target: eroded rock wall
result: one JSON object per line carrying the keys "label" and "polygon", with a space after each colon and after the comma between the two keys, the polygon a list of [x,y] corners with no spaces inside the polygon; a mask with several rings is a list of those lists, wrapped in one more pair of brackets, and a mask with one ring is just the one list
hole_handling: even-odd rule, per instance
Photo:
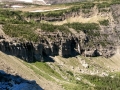
{"label": "eroded rock wall", "polygon": [[[85,35],[84,38],[82,34],[82,39],[79,33],[77,35],[69,34],[62,34],[60,37],[59,33],[56,32],[57,37],[54,37],[54,40],[46,39],[48,38],[40,39],[39,43],[27,42],[19,42],[19,40],[15,40],[9,41],[4,38],[1,38],[0,41],[0,51],[1,51],[9,55],[12,55],[20,58],[28,62],[34,62],[36,60],[40,61],[44,61],[43,57],[55,56],[59,55],[63,57],[71,57],[75,56],[79,54],[79,55],[90,56],[103,56],[108,57],[115,54],[115,47],[111,45],[103,48],[102,46],[96,44],[95,46],[93,43],[93,46],[89,47],[90,46],[85,44],[87,35],[86,37]],[[53,37],[53,36],[52,32],[50,36],[49,34],[49,37]],[[45,36],[44,34],[43,36]]]}
{"label": "eroded rock wall", "polygon": [[71,37],[72,38],[68,38],[64,40],[54,41],[55,42],[50,42],[46,40],[40,40],[40,43],[35,44],[37,43],[26,42],[22,43],[18,42],[12,42],[14,41],[9,42],[4,39],[1,39],[0,44],[0,51],[4,52],[4,53],[18,57],[23,59],[29,62],[33,62],[35,59],[41,61],[44,55],[45,56],[52,56],[59,55],[65,57],[69,57],[77,54],[79,54],[74,52],[78,52],[77,47],[77,45],[79,42],[75,40],[75,39]]}
{"label": "eroded rock wall", "polygon": [[[86,56],[100,56],[109,57],[115,54],[116,52],[117,46],[119,46],[120,44],[120,38],[119,25],[120,25],[119,12],[120,8],[119,10],[120,5],[114,5],[109,9],[112,11],[106,14],[111,14],[111,16],[109,20],[109,25],[105,26],[100,25],[100,30],[96,31],[100,33],[100,36],[95,36],[89,35],[82,31],[75,34],[76,33],[68,33],[68,34],[61,32],[49,32],[51,33],[47,35],[45,31],[41,32],[41,37],[45,37],[39,40],[39,43],[29,42],[21,42],[18,40],[7,40],[4,34],[0,34],[0,51],[1,51],[7,54],[16,56],[25,60],[29,62],[33,62],[35,60],[41,61],[47,56],[54,56],[59,55],[65,57],[70,57],[78,55],[78,54]],[[67,15],[66,18],[73,16],[73,17],[79,15],[79,12],[66,14]],[[103,42],[107,43],[106,46],[104,46],[99,42]],[[86,16],[91,16],[92,14],[88,15]],[[113,19],[111,18],[112,16],[113,18]],[[49,16],[48,18],[50,19]]]}

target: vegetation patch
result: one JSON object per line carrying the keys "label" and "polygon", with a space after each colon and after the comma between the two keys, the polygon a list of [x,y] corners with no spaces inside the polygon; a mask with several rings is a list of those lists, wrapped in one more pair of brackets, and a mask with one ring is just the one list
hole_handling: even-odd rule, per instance
{"label": "vegetation patch", "polygon": [[94,5],[96,4],[92,3],[88,2],[90,3],[83,3],[82,8],[83,9],[91,9],[93,6],[94,8]]}
{"label": "vegetation patch", "polygon": [[95,36],[99,36],[100,35],[99,31],[98,31],[100,27],[99,26],[98,24],[94,23],[81,23],[75,22],[77,23],[69,23],[64,25],[68,25],[67,26],[74,29],[79,32],[79,31],[83,31],[85,33],[89,35]]}
{"label": "vegetation patch", "polygon": [[74,23],[70,23],[66,24],[67,26],[76,30],[98,30],[99,29],[99,25],[95,23],[80,23],[76,22]]}
{"label": "vegetation patch", "polygon": [[41,23],[40,26],[41,29],[45,31],[47,31],[54,32],[60,30],[58,31],[67,32],[65,33],[69,32],[69,30],[66,26],[62,25],[55,25],[43,23]]}
{"label": "vegetation patch", "polygon": [[95,90],[119,90],[120,88],[120,77],[116,77],[112,78],[109,76],[105,77],[101,77],[93,75],[85,75],[82,77],[84,77],[90,81],[90,82],[95,84]]}
{"label": "vegetation patch", "polygon": [[112,4],[120,4],[120,0],[112,0]]}
{"label": "vegetation patch", "polygon": [[72,72],[70,71],[66,71],[69,75],[74,76]]}
{"label": "vegetation patch", "polygon": [[103,21],[99,21],[100,25],[107,26],[109,25],[109,20],[101,20]]}
{"label": "vegetation patch", "polygon": [[64,90],[92,90],[92,89],[89,85],[84,83],[80,81],[76,81],[77,84],[65,84],[62,86],[66,89]]}
{"label": "vegetation patch", "polygon": [[48,80],[52,81],[56,81],[54,79],[47,74],[43,73],[43,72],[36,68],[31,64],[24,62],[22,63],[24,64],[31,69],[37,74],[43,77]]}
{"label": "vegetation patch", "polygon": [[63,80],[63,79],[59,73],[58,73],[45,63],[41,62],[36,62],[31,64],[34,65],[38,68],[43,71],[47,74],[51,76],[55,77],[61,80]]}
{"label": "vegetation patch", "polygon": [[33,29],[32,25],[26,24],[5,24],[3,27],[4,32],[8,35],[12,37],[17,37],[31,41],[37,42],[39,38],[37,34],[34,33],[34,29]]}
{"label": "vegetation patch", "polygon": [[85,14],[90,13],[90,10],[88,9],[84,9],[81,11]]}
{"label": "vegetation patch", "polygon": [[111,3],[105,2],[101,2],[103,3],[98,3],[97,7],[100,9],[101,8],[105,8],[110,7]]}

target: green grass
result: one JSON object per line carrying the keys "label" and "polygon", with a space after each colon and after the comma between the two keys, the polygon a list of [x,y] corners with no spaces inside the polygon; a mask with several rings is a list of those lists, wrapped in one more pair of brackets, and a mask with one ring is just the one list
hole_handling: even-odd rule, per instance
{"label": "green grass", "polygon": [[[113,73],[109,76],[101,77],[99,76],[93,75],[89,75],[79,74],[80,77],[81,75],[82,79],[80,81],[75,79],[73,75],[73,72],[71,71],[66,71],[66,75],[68,75],[67,78],[68,76],[67,80],[68,78],[67,82],[60,77],[62,76],[58,76],[60,75],[56,72],[56,70],[51,69],[46,63],[40,62],[33,63],[29,64],[25,62],[26,65],[30,68],[37,74],[47,79],[48,80],[55,82],[56,81],[52,78],[53,76],[54,77],[60,80],[59,84],[63,85],[61,86],[64,87],[65,90],[119,90],[120,88],[120,73]],[[86,83],[89,82],[94,85],[96,86],[89,85],[89,83]],[[36,66],[38,68],[40,69],[37,69],[33,66]],[[111,76],[115,76],[114,78],[110,77]],[[87,82],[84,82],[85,79]],[[41,72],[43,71],[46,73]],[[52,76],[51,78],[50,76],[51,76]]]}
{"label": "green grass", "polygon": [[98,30],[99,29],[99,25],[95,23],[80,23],[76,22],[74,23],[70,23],[66,24],[67,26],[74,29],[78,31],[79,30]]}
{"label": "green grass", "polygon": [[36,74],[41,76],[50,81],[55,81],[52,77],[48,76],[50,75],[42,72],[41,73],[41,68],[40,70],[35,68],[33,65],[24,61],[23,64],[24,64],[29,68],[33,70]]}
{"label": "green grass", "polygon": [[101,77],[93,75],[92,76],[90,75],[86,75],[82,76],[84,77],[92,83],[95,84],[95,90],[119,90],[120,88],[120,77],[116,78],[117,77],[113,78],[109,77],[110,76],[105,77]]}
{"label": "green grass", "polygon": [[100,9],[101,8],[105,8],[110,7],[111,3],[105,2],[101,3],[98,3],[97,7]]}
{"label": "green grass", "polygon": [[120,0],[112,0],[112,4],[120,4]]}
{"label": "green grass", "polygon": [[62,25],[55,25],[44,23],[42,23],[39,25],[42,30],[47,31],[54,32],[58,30],[64,32],[68,33],[69,31],[69,30],[66,26]]}
{"label": "green grass", "polygon": [[82,31],[88,35],[95,36],[100,36],[100,35],[99,31],[98,31],[100,27],[99,26],[98,24],[94,23],[80,23],[77,22],[73,23],[64,24],[67,25],[69,27],[74,29],[79,32],[80,31]]}
{"label": "green grass", "polygon": [[43,71],[47,74],[51,76],[55,77],[61,80],[64,80],[59,73],[58,73],[45,63],[41,62],[36,62],[31,64],[34,65],[38,68]]}
{"label": "green grass", "polygon": [[81,11],[85,14],[90,13],[90,10],[88,9],[84,9]]}
{"label": "green grass", "polygon": [[64,85],[62,86],[66,89],[64,90],[94,90],[93,87],[89,86],[89,85],[82,82],[83,81],[77,81],[77,79],[75,83],[62,84]]}
{"label": "green grass", "polygon": [[101,20],[103,21],[99,21],[100,25],[107,26],[109,25],[109,20]]}
{"label": "green grass", "polygon": [[3,27],[3,31],[8,35],[12,37],[18,37],[23,39],[23,38],[28,40],[31,41],[37,42],[38,40],[38,35],[36,34],[35,33],[33,28],[32,25],[28,24],[5,24]]}
{"label": "green grass", "polygon": [[35,68],[31,65],[30,64],[30,68],[37,74],[43,77],[48,80],[52,81],[56,81],[48,75]]}

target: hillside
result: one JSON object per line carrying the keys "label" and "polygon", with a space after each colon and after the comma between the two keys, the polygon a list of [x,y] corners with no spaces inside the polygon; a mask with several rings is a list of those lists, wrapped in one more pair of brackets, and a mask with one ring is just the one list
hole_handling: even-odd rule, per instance
{"label": "hillside", "polygon": [[[14,75],[18,75],[23,78],[27,80],[32,80],[30,81],[35,80],[37,84],[38,84],[43,88],[46,90],[56,90],[58,88],[58,90],[60,90],[62,89],[59,89],[60,87],[54,83],[53,85],[53,82],[47,80],[41,76],[37,74],[32,70],[34,69],[31,69],[28,65],[27,67],[26,63],[19,59],[15,57],[9,55],[3,54],[5,53],[0,52],[0,70],[4,70],[6,73]],[[36,89],[34,90],[38,90],[40,89]],[[30,89],[28,90],[33,90],[31,89]]]}
{"label": "hillside", "polygon": [[[43,89],[48,90],[119,90],[120,84],[120,68],[119,70],[120,62],[120,34],[119,30],[120,20],[120,0],[109,0],[108,2],[104,1],[85,2],[71,3],[66,4],[63,2],[70,2],[65,0],[60,2],[64,4],[48,5],[42,5],[26,3],[16,2],[18,3],[5,2],[0,4],[0,70],[2,70],[9,74],[14,75],[14,76],[18,75],[25,80],[35,80],[38,85]],[[58,0],[49,2],[51,1],[45,1],[53,4],[58,3]],[[14,5],[23,6],[19,8],[13,8]]]}
{"label": "hillside", "polygon": [[[103,58],[104,57],[92,58],[86,58],[79,56],[76,57],[78,58],[68,58],[68,59],[60,57],[59,56],[53,57],[55,61],[53,64],[53,62],[49,62],[46,64],[38,62],[34,63],[27,63],[15,57],[3,54],[4,53],[0,52],[0,69],[3,70],[8,73],[14,75],[18,75],[28,80],[35,80],[37,84],[39,84],[43,89],[48,90],[65,90],[74,90],[76,87],[76,90],[80,90],[80,88],[86,90],[86,89],[90,90],[92,90],[87,88],[94,88],[95,90],[100,90],[95,88],[97,88],[97,85],[102,88],[104,87],[100,86],[96,82],[94,87],[94,81],[90,81],[89,78],[85,77],[84,78],[84,74],[91,75],[90,77],[92,78],[93,77],[94,79],[94,75],[97,75],[101,77],[97,77],[103,79],[107,77],[113,77],[110,79],[112,79],[111,83],[117,83],[113,80],[116,78],[120,75],[119,73],[114,73],[120,71],[119,67],[120,63],[119,58],[120,60],[120,55],[119,53],[109,59]],[[85,65],[85,64],[87,65],[88,64],[87,68]],[[48,68],[48,66],[50,67],[52,68]],[[106,85],[109,86],[110,84]],[[33,89],[35,90],[37,90],[38,89]],[[105,83],[107,81],[106,79]],[[111,88],[113,88],[112,85]],[[28,89],[31,90],[33,90],[32,89]],[[110,89],[105,89],[108,90]],[[117,81],[118,83],[118,80]],[[119,84],[118,85],[119,87]]]}

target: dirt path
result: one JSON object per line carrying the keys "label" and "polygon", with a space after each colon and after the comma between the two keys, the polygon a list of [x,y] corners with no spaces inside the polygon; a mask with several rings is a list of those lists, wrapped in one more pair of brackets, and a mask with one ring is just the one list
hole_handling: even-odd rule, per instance
{"label": "dirt path", "polygon": [[29,68],[23,64],[21,60],[15,57],[7,55],[1,52],[0,53],[0,61],[1,65],[0,63],[0,69],[5,70],[7,72],[11,74],[12,74],[16,75],[15,74],[19,75],[23,78],[30,80],[34,80],[45,90],[64,90],[62,88],[55,83],[48,81],[42,77],[35,74],[37,73],[34,72]]}

